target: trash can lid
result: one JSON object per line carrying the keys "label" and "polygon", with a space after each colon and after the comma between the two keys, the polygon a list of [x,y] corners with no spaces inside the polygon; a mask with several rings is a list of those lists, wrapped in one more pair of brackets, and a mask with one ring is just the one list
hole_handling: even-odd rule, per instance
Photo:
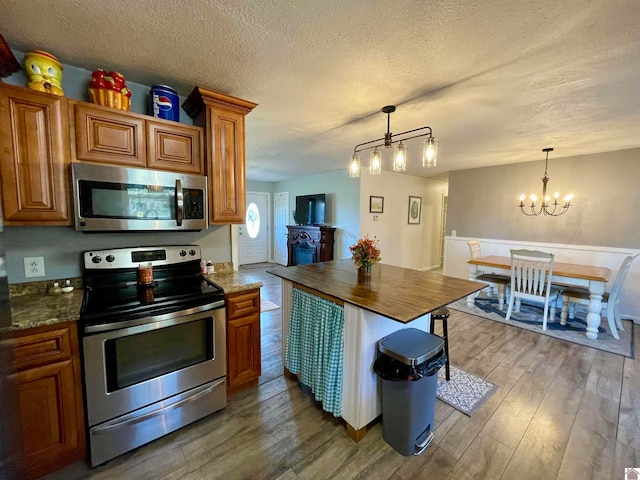
{"label": "trash can lid", "polygon": [[383,338],[379,341],[379,351],[407,365],[417,365],[429,360],[443,349],[444,342],[442,338],[415,328],[406,328],[395,332]]}

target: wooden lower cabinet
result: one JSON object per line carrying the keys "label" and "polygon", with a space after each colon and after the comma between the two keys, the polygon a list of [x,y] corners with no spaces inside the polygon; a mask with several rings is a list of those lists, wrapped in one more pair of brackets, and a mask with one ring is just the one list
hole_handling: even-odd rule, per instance
{"label": "wooden lower cabinet", "polygon": [[30,479],[37,479],[86,457],[86,446],[77,325],[73,322],[44,327],[38,327],[20,332],[13,337],[15,374],[18,386],[20,413],[26,469]]}
{"label": "wooden lower cabinet", "polygon": [[227,393],[232,394],[237,391],[252,385],[256,385],[261,372],[260,314],[260,289],[256,289],[226,295],[227,321]]}

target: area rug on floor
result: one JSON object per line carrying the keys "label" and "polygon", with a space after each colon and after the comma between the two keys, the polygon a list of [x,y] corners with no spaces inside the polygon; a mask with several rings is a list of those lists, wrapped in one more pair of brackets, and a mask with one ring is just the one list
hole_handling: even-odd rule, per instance
{"label": "area rug on floor", "polygon": [[466,305],[466,299],[459,300],[448,305],[447,307],[460,311],[488,319],[511,325],[545,335],[627,357],[634,358],[633,345],[633,322],[623,319],[624,331],[619,330],[620,340],[616,340],[609,332],[606,317],[602,317],[597,341],[586,337],[586,317],[587,311],[586,307],[581,305],[577,306],[574,320],[567,319],[567,326],[560,325],[560,309],[556,309],[556,317],[555,321],[548,320],[547,331],[542,331],[542,307],[522,303],[520,313],[513,312],[509,321],[505,319],[508,306],[506,303],[502,312],[498,308],[496,297],[487,297],[483,293],[476,298],[474,305],[470,307]]}
{"label": "area rug on floor", "polygon": [[450,381],[445,380],[445,367],[441,368],[438,373],[437,392],[436,397],[465,414],[469,416],[473,415],[490,397],[498,387],[492,383],[468,373],[450,364]]}
{"label": "area rug on floor", "polygon": [[249,269],[266,268],[273,265],[267,262],[260,262],[262,263],[246,264],[241,265],[241,268],[245,269]]}
{"label": "area rug on floor", "polygon": [[266,299],[261,297],[260,302],[260,309],[261,313],[273,310],[275,310],[280,308],[280,306]]}

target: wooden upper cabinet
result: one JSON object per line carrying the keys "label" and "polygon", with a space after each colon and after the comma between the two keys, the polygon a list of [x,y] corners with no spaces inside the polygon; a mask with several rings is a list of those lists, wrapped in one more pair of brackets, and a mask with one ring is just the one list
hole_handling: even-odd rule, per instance
{"label": "wooden upper cabinet", "polygon": [[74,103],[73,104],[75,126],[76,154],[77,160],[140,167],[145,167],[147,163],[145,137],[145,123],[144,119],[121,113],[114,109],[83,103]]}
{"label": "wooden upper cabinet", "polygon": [[66,99],[52,94],[38,92],[24,88],[0,84],[0,166],[2,197],[3,220],[5,225],[71,225],[70,202],[70,180],[68,172],[70,157]]}
{"label": "wooden upper cabinet", "polygon": [[205,131],[205,145],[206,171],[208,175],[210,224],[245,224],[246,194],[245,150],[245,117],[257,104],[197,86],[184,103],[183,108],[194,120],[194,124],[203,127]]}
{"label": "wooden upper cabinet", "polygon": [[75,152],[74,160],[127,166],[141,168],[148,168],[200,175],[205,173],[203,156],[202,131],[200,127],[187,125],[179,123],[83,102],[70,102],[73,110],[72,120],[75,131]]}
{"label": "wooden upper cabinet", "polygon": [[202,129],[178,124],[170,124],[147,120],[147,135],[148,167],[156,169],[169,170],[191,174],[204,175],[204,146],[202,140]]}

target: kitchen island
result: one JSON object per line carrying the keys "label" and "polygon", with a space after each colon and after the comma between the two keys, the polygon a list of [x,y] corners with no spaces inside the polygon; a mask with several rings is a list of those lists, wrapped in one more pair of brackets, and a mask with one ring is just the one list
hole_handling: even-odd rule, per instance
{"label": "kitchen island", "polygon": [[[484,284],[434,273],[381,264],[373,265],[371,277],[359,279],[357,270],[350,259],[299,266],[271,268],[267,272],[282,278],[283,357],[287,349],[293,303],[294,290],[337,304],[344,309],[342,368],[342,392],[340,416],[346,421],[348,435],[356,441],[360,440],[366,432],[366,426],[382,412],[378,377],[373,371],[378,339],[409,326],[428,332],[430,328],[430,312],[481,289]],[[318,352],[307,352],[314,356]]]}

